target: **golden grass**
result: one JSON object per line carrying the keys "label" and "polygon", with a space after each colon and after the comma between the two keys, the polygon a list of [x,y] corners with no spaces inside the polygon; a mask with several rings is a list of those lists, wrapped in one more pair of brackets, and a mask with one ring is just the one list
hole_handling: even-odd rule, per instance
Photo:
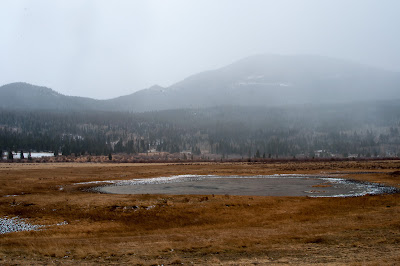
{"label": "golden grass", "polygon": [[[210,195],[198,196],[178,195],[113,195],[84,192],[74,183],[96,180],[125,179],[184,174],[217,174],[224,175],[235,174],[242,175],[288,173],[329,173],[338,171],[351,172],[346,178],[377,182],[400,187],[400,177],[393,173],[400,168],[400,161],[351,162],[296,162],[269,164],[227,163],[163,164],[0,164],[0,216],[19,216],[39,224],[52,224],[68,221],[67,225],[49,227],[45,230],[34,232],[17,232],[0,236],[0,264],[48,263],[63,264],[83,263],[88,264],[189,264],[240,264],[265,263],[276,264],[285,263],[308,264],[316,263],[331,264],[400,264],[400,198],[399,194],[348,198],[262,197]],[[3,197],[6,195],[19,195],[14,197]]]}

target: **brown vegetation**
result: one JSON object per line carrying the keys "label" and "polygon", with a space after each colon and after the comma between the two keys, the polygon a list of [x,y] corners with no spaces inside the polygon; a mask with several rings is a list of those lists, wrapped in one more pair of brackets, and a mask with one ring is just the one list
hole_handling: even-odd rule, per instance
{"label": "brown vegetation", "polygon": [[335,264],[400,264],[400,194],[345,198],[269,197],[215,195],[192,196],[188,195],[115,195],[86,192],[74,183],[97,180],[126,179],[185,174],[199,174],[242,175],[288,173],[329,173],[346,172],[345,178],[377,182],[400,187],[400,178],[396,173],[400,168],[400,161],[387,161],[351,161],[253,163],[132,164],[57,163],[39,164],[0,164],[0,216],[20,216],[38,224],[52,224],[68,221],[67,225],[50,227],[42,231],[19,232],[0,235],[0,264],[48,263],[65,264],[85,263],[90,264],[104,263],[133,264],[222,264],[285,263],[308,264],[314,263]]}

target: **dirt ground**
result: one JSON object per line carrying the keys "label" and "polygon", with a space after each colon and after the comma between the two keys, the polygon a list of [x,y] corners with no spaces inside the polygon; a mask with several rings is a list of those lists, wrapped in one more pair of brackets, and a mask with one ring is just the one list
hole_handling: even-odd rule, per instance
{"label": "dirt ground", "polygon": [[[167,164],[52,163],[42,164],[0,163],[0,218],[7,216],[24,218],[32,224],[52,225],[41,231],[16,232],[0,235],[0,265],[29,264],[107,264],[168,265],[175,264],[216,265],[297,264],[367,265],[400,265],[400,194],[381,195],[346,198],[275,197],[212,195],[119,195],[94,193],[87,190],[90,185],[74,185],[79,182],[141,178],[189,174],[247,175],[288,174],[323,174],[342,173],[344,178],[380,183],[400,188],[400,161],[386,161],[302,162],[272,163],[213,163]],[[54,226],[65,221],[66,225]]]}

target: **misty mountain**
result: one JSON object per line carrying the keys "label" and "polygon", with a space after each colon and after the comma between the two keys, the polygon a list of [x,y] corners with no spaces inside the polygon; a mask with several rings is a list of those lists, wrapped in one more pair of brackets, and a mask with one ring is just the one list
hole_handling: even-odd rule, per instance
{"label": "misty mountain", "polygon": [[259,55],[249,57],[222,68],[193,75],[167,88],[158,87],[140,91],[131,95],[112,100],[117,103],[128,97],[132,100],[133,106],[124,105],[130,109],[143,111],[168,109],[177,108],[206,107],[225,105],[256,106],[274,106],[290,104],[319,103],[340,103],[357,101],[381,100],[399,98],[400,74],[357,64],[342,60],[316,56],[295,56]]}
{"label": "misty mountain", "polygon": [[66,96],[46,87],[37,86],[26,83],[18,82],[16,83],[11,83],[0,87],[0,107],[7,109],[28,109],[35,110],[33,109],[70,110],[93,110],[100,109],[101,105],[98,100],[88,98],[72,96]]}
{"label": "misty mountain", "polygon": [[[258,55],[243,59],[222,68],[193,75],[167,88],[155,86],[124,96],[108,100],[95,100],[87,98],[65,96],[57,93],[52,90],[20,83],[7,85],[0,88],[0,107],[24,105],[34,109],[38,108],[51,109],[55,108],[88,109],[143,112],[148,111],[187,108],[200,108],[227,105],[252,106],[275,106],[312,103],[339,103],[394,99],[399,99],[400,79],[400,73],[392,72],[347,61],[320,56],[298,55],[293,56],[273,55]],[[18,92],[12,93],[14,86],[18,88]],[[29,85],[34,91],[29,92]]]}

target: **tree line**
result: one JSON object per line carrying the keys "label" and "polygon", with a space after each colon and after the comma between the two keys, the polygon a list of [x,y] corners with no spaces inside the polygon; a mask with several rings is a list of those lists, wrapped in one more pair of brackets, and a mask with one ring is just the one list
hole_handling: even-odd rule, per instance
{"label": "tree line", "polygon": [[267,108],[230,106],[200,109],[186,109],[139,113],[87,111],[81,112],[0,110],[0,151],[50,151],[61,155],[80,154],[107,155],[114,153],[140,154],[151,151],[171,153],[188,152],[196,155],[213,154],[224,156],[271,158],[280,157],[311,157],[348,156],[369,157],[386,156],[392,157],[400,155],[400,104],[377,103],[373,104],[355,104],[323,106],[300,106]]}

